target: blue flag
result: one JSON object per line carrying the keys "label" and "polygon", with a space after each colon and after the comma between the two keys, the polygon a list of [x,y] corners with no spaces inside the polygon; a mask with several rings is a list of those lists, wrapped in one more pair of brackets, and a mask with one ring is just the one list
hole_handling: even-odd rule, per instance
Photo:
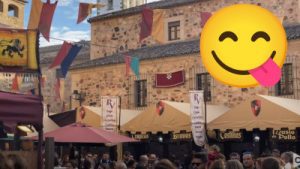
{"label": "blue flag", "polygon": [[131,60],[130,66],[132,70],[135,74],[137,76],[138,80],[140,79],[139,68],[139,58],[135,57],[132,57]]}
{"label": "blue flag", "polygon": [[73,45],[72,46],[67,55],[64,59],[62,63],[61,64],[61,72],[64,78],[65,76],[66,78],[66,75],[70,66],[77,55],[81,49],[81,46]]}

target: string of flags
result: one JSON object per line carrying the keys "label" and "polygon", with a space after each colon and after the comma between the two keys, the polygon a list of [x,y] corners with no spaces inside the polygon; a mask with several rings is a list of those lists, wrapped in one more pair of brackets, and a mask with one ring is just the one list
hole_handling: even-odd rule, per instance
{"label": "string of flags", "polygon": [[126,56],[125,57],[124,61],[125,59],[126,71],[126,76],[129,76],[130,69],[131,67],[131,69],[135,74],[137,77],[137,79],[140,79],[139,66],[139,58],[136,57]]}

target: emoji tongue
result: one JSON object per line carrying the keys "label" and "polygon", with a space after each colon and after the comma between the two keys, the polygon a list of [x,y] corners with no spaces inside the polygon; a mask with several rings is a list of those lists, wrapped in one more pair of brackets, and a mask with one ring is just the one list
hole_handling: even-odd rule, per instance
{"label": "emoji tongue", "polygon": [[262,86],[269,87],[273,86],[280,80],[281,76],[281,70],[277,64],[270,58],[264,64],[257,68],[250,70],[249,72]]}

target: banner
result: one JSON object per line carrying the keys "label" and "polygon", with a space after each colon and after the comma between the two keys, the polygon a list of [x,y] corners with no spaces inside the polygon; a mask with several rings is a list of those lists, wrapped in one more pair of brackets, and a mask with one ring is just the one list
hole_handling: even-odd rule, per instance
{"label": "banner", "polygon": [[117,130],[118,122],[118,118],[117,120],[118,115],[117,115],[119,111],[119,103],[120,105],[119,97],[115,96],[102,96],[101,99],[102,114],[103,122],[103,128],[108,131],[115,131]]}
{"label": "banner", "polygon": [[197,91],[190,91],[190,96],[191,112],[191,120],[193,137],[195,144],[199,146],[204,146],[204,145],[206,141],[205,121],[204,104],[203,91],[201,90]]}
{"label": "banner", "polygon": [[19,67],[36,70],[38,68],[37,63],[37,32],[36,30],[32,30],[10,29],[0,29],[0,53],[1,57],[0,61],[0,65],[6,67]]}
{"label": "banner", "polygon": [[181,70],[179,71],[167,73],[158,73],[155,75],[155,79],[156,83],[155,84],[157,88],[163,88],[172,87],[184,84],[185,80],[185,74],[184,70]]}

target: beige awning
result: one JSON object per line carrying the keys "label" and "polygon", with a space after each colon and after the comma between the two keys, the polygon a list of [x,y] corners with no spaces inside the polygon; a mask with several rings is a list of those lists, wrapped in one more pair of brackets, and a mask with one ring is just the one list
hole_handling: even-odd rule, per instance
{"label": "beige awning", "polygon": [[[77,109],[76,118],[76,122],[80,122],[80,121],[91,126],[96,127],[103,127],[102,124],[102,109],[101,107],[89,106],[83,106],[85,110],[85,115],[83,119],[81,119],[79,110],[81,109],[79,108]],[[125,109],[121,109],[121,121],[120,125],[122,126],[123,125],[135,117],[140,113],[141,113],[141,110],[135,110]],[[117,121],[119,121],[119,111],[117,114]]]}
{"label": "beige awning", "polygon": [[[289,99],[262,95],[258,95],[250,98],[245,101],[239,105],[220,116],[212,121],[208,123],[208,130],[218,129],[223,130],[229,129],[236,130],[245,129],[250,131],[256,128],[260,128],[258,129],[264,130],[268,128],[279,129],[284,128],[295,129],[296,127],[300,127],[300,100]],[[256,117],[252,111],[251,106],[251,102],[255,100],[260,100],[261,104],[260,111]]]}
{"label": "beige awning", "polygon": [[[143,133],[150,132],[154,133],[161,132],[165,133],[172,132],[179,132],[184,130],[190,133],[191,129],[190,108],[190,103],[185,103],[166,101],[162,101],[164,104],[164,110],[161,116],[156,111],[156,105],[151,105],[147,108],[140,114],[136,117],[121,127],[121,131],[129,131],[133,133],[139,132]],[[228,108],[224,106],[207,105],[208,122],[219,116],[228,110]]]}

